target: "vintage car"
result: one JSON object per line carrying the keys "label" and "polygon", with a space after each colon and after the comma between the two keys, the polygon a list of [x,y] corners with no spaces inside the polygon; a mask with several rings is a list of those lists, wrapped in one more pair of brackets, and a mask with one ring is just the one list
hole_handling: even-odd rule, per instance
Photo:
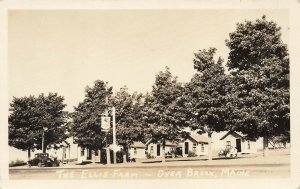
{"label": "vintage car", "polygon": [[59,161],[55,158],[51,159],[50,157],[49,159],[49,154],[47,153],[37,153],[33,159],[27,162],[27,164],[30,168],[31,166],[46,167],[58,167],[59,165]]}
{"label": "vintage car", "polygon": [[219,157],[232,158],[236,158],[237,156],[237,149],[232,147],[224,149],[223,150],[222,148],[218,154]]}

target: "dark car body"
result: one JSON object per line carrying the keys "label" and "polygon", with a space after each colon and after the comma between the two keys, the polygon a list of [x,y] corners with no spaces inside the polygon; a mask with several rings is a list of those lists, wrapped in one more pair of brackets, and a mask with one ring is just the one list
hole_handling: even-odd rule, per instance
{"label": "dark car body", "polygon": [[31,166],[46,167],[55,167],[59,166],[59,162],[55,159],[53,159],[49,158],[49,154],[47,153],[37,153],[33,159],[27,162],[27,164],[30,168]]}

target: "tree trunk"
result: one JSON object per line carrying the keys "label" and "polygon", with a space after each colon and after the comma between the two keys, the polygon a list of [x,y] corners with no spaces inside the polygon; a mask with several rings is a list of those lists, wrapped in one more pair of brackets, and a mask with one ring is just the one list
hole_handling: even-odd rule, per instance
{"label": "tree trunk", "polygon": [[46,153],[46,150],[47,146],[44,141],[43,153]]}
{"label": "tree trunk", "polygon": [[263,139],[263,157],[269,156],[268,155],[268,142],[269,144],[268,138],[266,135]]}
{"label": "tree trunk", "polygon": [[110,153],[109,145],[107,143],[106,148],[106,154],[107,164],[111,164]]}
{"label": "tree trunk", "polygon": [[113,152],[113,160],[114,162],[112,163],[117,164],[117,156],[116,149],[114,149]]}
{"label": "tree trunk", "polygon": [[32,149],[28,148],[28,161],[32,160],[31,159],[31,150]]}
{"label": "tree trunk", "polygon": [[211,139],[212,135],[212,132],[208,132],[208,159],[209,161],[212,160],[212,137]]}
{"label": "tree trunk", "polygon": [[70,158],[71,160],[70,155],[70,144],[68,147],[69,152],[68,157],[68,161],[66,162],[70,162]]}
{"label": "tree trunk", "polygon": [[99,153],[99,163],[101,163],[101,149],[103,148],[100,148]]}
{"label": "tree trunk", "polygon": [[162,153],[161,151],[162,155],[162,162],[165,162],[165,139],[163,139],[162,142]]}
{"label": "tree trunk", "polygon": [[96,156],[95,153],[96,155],[96,150],[92,150],[92,163],[95,164],[96,162]]}
{"label": "tree trunk", "polygon": [[123,155],[123,163],[127,163],[127,158],[128,152],[126,144],[124,144],[123,147],[124,154]]}
{"label": "tree trunk", "polygon": [[65,147],[61,148],[63,149],[62,158],[62,164],[65,160],[65,157],[66,151]]}

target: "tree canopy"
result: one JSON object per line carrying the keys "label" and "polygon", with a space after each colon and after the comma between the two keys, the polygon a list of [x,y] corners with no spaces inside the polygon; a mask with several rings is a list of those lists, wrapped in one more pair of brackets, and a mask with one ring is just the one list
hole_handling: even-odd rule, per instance
{"label": "tree canopy", "polygon": [[[9,126],[9,145],[19,149],[24,150],[42,149],[42,136],[44,131],[44,143],[46,147],[51,144],[57,145],[62,142],[68,137],[66,133],[66,126],[68,114],[64,109],[66,105],[64,102],[64,98],[56,93],[49,93],[48,96],[41,94],[37,97],[33,96],[17,98],[15,96],[13,100],[10,104],[10,108],[9,110],[11,113],[8,118]],[[47,149],[45,147],[44,152]]]}
{"label": "tree canopy", "polygon": [[134,141],[140,141],[144,142],[143,117],[142,113],[143,107],[143,95],[137,92],[130,94],[126,86],[123,86],[120,90],[116,92],[112,99],[112,104],[116,110],[116,123],[117,143],[127,146],[126,145],[130,146]]}
{"label": "tree canopy", "polygon": [[228,80],[228,76],[225,75],[224,68],[222,65],[223,60],[219,57],[216,63],[214,57],[216,50],[215,48],[211,48],[208,50],[199,50],[199,52],[195,53],[194,64],[194,68],[199,72],[193,76],[190,83],[188,83],[187,88],[189,96],[189,101],[191,108],[190,112],[194,121],[192,125],[191,125],[194,130],[198,129],[199,132],[216,131],[223,131],[226,124],[226,100]]}
{"label": "tree canopy", "polygon": [[231,72],[233,86],[231,91],[233,104],[232,109],[235,109],[235,114],[232,114],[231,120],[236,129],[241,131],[246,134],[251,138],[263,137],[267,138],[273,136],[277,136],[283,133],[289,133],[289,103],[289,60],[287,46],[282,42],[280,28],[272,21],[268,21],[265,16],[255,21],[246,21],[243,23],[238,23],[236,30],[230,34],[230,39],[225,41],[230,50],[227,65]]}
{"label": "tree canopy", "polygon": [[[211,138],[211,134],[214,132],[224,131],[226,127],[227,123],[227,109],[226,105],[227,101],[227,87],[229,79],[225,73],[223,65],[222,67],[223,60],[219,57],[217,61],[214,60],[214,56],[216,52],[216,48],[210,48],[207,50],[199,50],[198,53],[195,53],[194,64],[194,68],[198,71],[187,85],[188,96],[188,100],[190,111],[192,121],[190,125],[191,129],[196,131],[201,134],[204,133],[208,133],[209,139]],[[209,147],[211,148],[211,143],[209,143]],[[211,157],[211,154],[208,155]]]}
{"label": "tree canopy", "polygon": [[263,60],[277,58],[281,60],[285,59],[288,55],[287,48],[286,44],[283,43],[281,39],[281,28],[277,26],[275,22],[267,20],[265,15],[261,19],[257,19],[255,22],[251,21],[246,21],[242,23],[237,23],[236,29],[237,30],[229,34],[230,39],[225,41],[230,50],[227,65],[229,69],[233,69],[244,70],[250,69],[255,65],[259,66],[263,66]]}
{"label": "tree canopy", "polygon": [[185,119],[182,115],[182,108],[184,107],[177,105],[181,100],[182,93],[184,88],[182,84],[177,81],[177,78],[172,75],[168,67],[164,71],[160,71],[156,76],[156,78],[150,94],[146,96],[145,103],[145,122],[149,127],[148,134],[154,142],[159,142],[163,144],[163,152],[166,140],[173,141],[178,141],[182,130],[185,123]]}
{"label": "tree canopy", "polygon": [[85,90],[85,97],[83,101],[79,103],[75,110],[72,114],[73,123],[72,132],[74,137],[74,141],[80,146],[84,148],[89,148],[94,150],[101,149],[101,147],[105,145],[105,134],[101,130],[101,114],[102,116],[107,108],[108,108],[106,102],[106,96],[111,100],[112,91],[112,87],[108,87],[103,81],[98,80],[94,82],[94,86],[92,87],[87,86]]}

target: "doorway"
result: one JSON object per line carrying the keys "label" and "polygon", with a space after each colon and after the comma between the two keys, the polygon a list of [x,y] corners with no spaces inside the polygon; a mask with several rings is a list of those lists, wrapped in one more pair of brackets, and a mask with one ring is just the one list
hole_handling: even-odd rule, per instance
{"label": "doorway", "polygon": [[87,160],[91,160],[92,158],[92,150],[91,149],[87,149]]}
{"label": "doorway", "polygon": [[237,152],[241,152],[241,139],[236,139],[236,144]]}
{"label": "doorway", "polygon": [[189,150],[189,142],[185,142],[185,154],[188,154]]}

